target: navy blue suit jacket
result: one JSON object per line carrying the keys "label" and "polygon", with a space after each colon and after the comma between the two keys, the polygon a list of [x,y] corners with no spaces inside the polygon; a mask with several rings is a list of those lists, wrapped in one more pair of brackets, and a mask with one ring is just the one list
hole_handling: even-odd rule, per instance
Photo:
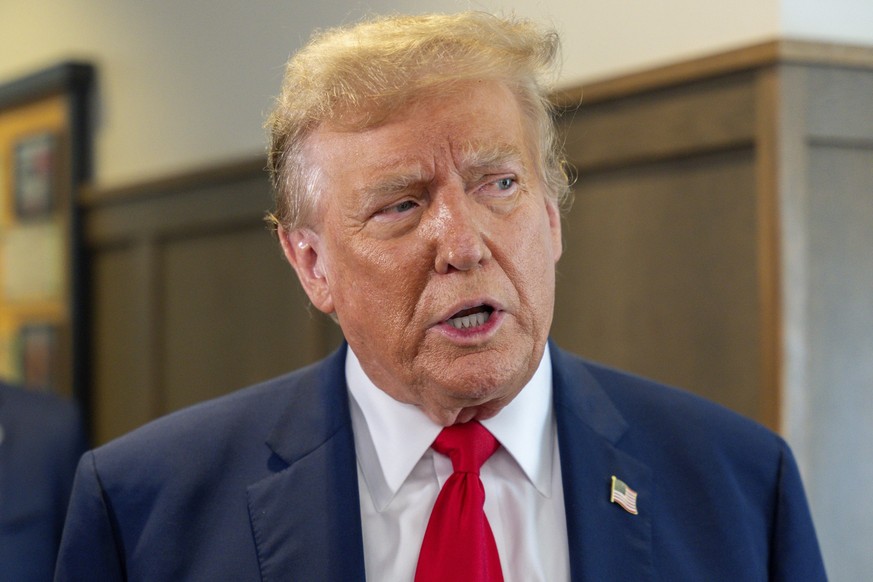
{"label": "navy blue suit jacket", "polygon": [[[349,581],[365,579],[355,452],[343,366],[344,347],[327,360],[278,379],[167,416],[86,455],[80,463],[55,580],[258,580]],[[797,469],[788,447],[779,437],[751,421],[688,394],[584,362],[552,345],[555,408],[564,485],[572,580],[784,580],[789,581],[824,580],[825,574]],[[617,476],[638,492],[639,515],[631,515],[609,500],[611,475]]]}
{"label": "navy blue suit jacket", "polygon": [[71,402],[49,394],[25,390],[0,383],[0,582],[35,582],[52,580],[56,555],[59,546],[68,501],[77,463],[87,447],[77,407]]}

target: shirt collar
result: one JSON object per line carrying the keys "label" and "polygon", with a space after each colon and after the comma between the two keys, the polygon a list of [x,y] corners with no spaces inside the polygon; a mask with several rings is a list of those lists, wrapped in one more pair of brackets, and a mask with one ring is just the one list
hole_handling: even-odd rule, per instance
{"label": "shirt collar", "polygon": [[[355,354],[349,346],[345,363],[346,378],[351,396],[352,423],[359,464],[376,508],[381,511],[390,503],[417,463],[428,450],[442,428],[416,406],[399,402],[374,385],[363,370]],[[532,378],[516,397],[494,417],[482,422],[518,464],[539,493],[547,497],[551,495],[553,451],[555,444],[552,405],[552,371],[548,344],[546,344],[542,359]]]}

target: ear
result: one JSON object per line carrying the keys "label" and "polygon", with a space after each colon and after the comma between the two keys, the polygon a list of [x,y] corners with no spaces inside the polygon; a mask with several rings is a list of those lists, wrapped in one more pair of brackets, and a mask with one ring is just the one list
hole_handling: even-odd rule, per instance
{"label": "ear", "polygon": [[545,202],[552,239],[553,253],[555,263],[557,263],[562,254],[561,217],[558,207],[556,202],[548,197]]}
{"label": "ear", "polygon": [[294,269],[305,292],[314,306],[321,311],[327,314],[333,313],[334,305],[325,268],[325,253],[320,236],[315,232],[309,229],[297,229],[289,232],[281,225],[278,229],[278,234],[285,257]]}

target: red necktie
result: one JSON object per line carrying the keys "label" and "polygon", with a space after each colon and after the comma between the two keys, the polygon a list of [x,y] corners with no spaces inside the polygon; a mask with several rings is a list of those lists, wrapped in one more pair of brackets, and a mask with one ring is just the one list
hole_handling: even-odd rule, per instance
{"label": "red necktie", "polygon": [[476,421],[444,428],[432,446],[436,451],[450,457],[454,472],[445,483],[437,498],[428,523],[421,549],[414,582],[502,582],[503,578],[493,534],[484,512],[485,493],[479,474],[480,466],[499,448],[499,442],[481,425]]}

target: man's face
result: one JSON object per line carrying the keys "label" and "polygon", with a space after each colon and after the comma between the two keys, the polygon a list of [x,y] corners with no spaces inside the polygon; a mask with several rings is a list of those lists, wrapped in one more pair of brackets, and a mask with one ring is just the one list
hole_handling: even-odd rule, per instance
{"label": "man's face", "polygon": [[542,355],[553,314],[555,264],[561,254],[560,219],[555,204],[547,199],[536,170],[537,158],[515,97],[502,83],[470,83],[462,91],[417,99],[376,127],[356,132],[323,125],[309,138],[304,156],[316,172],[320,194],[319,223],[314,229],[281,233],[283,247],[315,307],[327,313],[335,313],[345,336],[371,380],[395,399],[420,406],[431,418],[443,425],[492,416],[513,398],[532,376]]}

